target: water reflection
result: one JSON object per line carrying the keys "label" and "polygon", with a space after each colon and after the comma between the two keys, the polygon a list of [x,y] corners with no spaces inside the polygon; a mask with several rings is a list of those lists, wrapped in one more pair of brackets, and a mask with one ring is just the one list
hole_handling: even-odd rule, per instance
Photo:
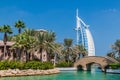
{"label": "water reflection", "polygon": [[101,71],[100,66],[99,64],[92,64],[91,67],[91,73],[95,74],[96,72],[100,72]]}
{"label": "water reflection", "polygon": [[100,66],[93,66],[92,64],[91,69],[91,71],[64,71],[59,74],[49,75],[35,76],[31,76],[17,77],[12,77],[0,78],[0,80],[119,80],[120,79],[120,75],[112,74],[104,74],[103,71],[102,73],[100,69],[97,68]]}

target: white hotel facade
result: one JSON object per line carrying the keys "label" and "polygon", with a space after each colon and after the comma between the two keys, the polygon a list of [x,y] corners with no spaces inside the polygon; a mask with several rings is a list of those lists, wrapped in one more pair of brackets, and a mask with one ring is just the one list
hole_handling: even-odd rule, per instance
{"label": "white hotel facade", "polygon": [[88,25],[87,25],[82,21],[83,20],[79,18],[78,15],[78,11],[77,9],[76,16],[76,30],[75,28],[76,32],[76,40],[77,44],[83,45],[88,52],[88,56],[95,56],[95,50],[94,41],[90,31],[88,27],[90,26]]}

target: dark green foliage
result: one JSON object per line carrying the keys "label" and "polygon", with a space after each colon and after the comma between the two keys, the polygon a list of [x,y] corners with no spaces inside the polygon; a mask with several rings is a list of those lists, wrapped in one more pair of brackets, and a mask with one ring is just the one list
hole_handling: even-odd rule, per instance
{"label": "dark green foliage", "polygon": [[12,69],[23,69],[24,67],[24,63],[23,63],[19,61],[9,61],[8,65],[9,63],[9,68]]}
{"label": "dark green foliage", "polygon": [[3,70],[8,69],[9,65],[8,66],[8,61],[1,61],[0,64],[0,70]]}
{"label": "dark green foliage", "polygon": [[39,69],[39,66],[41,63],[37,61],[32,61],[25,63],[24,68],[27,69]]}
{"label": "dark green foliage", "polygon": [[120,68],[120,63],[113,63],[108,66],[113,69],[117,69]]}
{"label": "dark green foliage", "polygon": [[44,64],[43,69],[44,70],[49,69],[53,69],[54,67],[52,63],[50,62],[43,62],[43,66]]}
{"label": "dark green foliage", "polygon": [[52,64],[53,63],[47,62],[42,62],[44,63],[37,61],[32,61],[25,63],[24,68],[27,69],[39,69],[43,70],[50,69],[54,68]]}
{"label": "dark green foliage", "polygon": [[54,68],[53,64],[49,62],[42,62],[44,63],[37,61],[32,61],[24,63],[23,63],[19,61],[1,61],[0,64],[0,70],[14,69],[41,69],[39,70],[53,69]]}
{"label": "dark green foliage", "polygon": [[0,64],[0,70],[13,69],[22,69],[23,65],[24,64],[18,61],[9,61],[5,60],[7,61],[1,61]]}
{"label": "dark green foliage", "polygon": [[72,67],[73,65],[73,63],[72,62],[68,62],[70,63],[63,61],[65,62],[60,62],[56,64],[56,67]]}
{"label": "dark green foliage", "polygon": [[107,56],[109,56],[113,58],[114,58],[119,61],[120,59],[120,39],[116,40],[116,42],[111,46],[112,50],[112,51],[107,54]]}

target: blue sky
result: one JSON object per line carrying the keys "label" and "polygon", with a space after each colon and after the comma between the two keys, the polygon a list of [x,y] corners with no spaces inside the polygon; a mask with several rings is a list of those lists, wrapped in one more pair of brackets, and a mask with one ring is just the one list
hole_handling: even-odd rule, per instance
{"label": "blue sky", "polygon": [[[15,33],[16,32],[18,31],[14,28],[14,23],[19,19],[24,21],[27,27],[27,28],[40,29],[45,29],[54,31],[56,34],[56,41],[59,42],[63,42],[63,39],[66,38],[70,38],[74,39],[74,44],[76,41],[76,33],[74,30],[74,29],[76,25],[76,10],[78,7],[79,11],[79,17],[87,24],[91,26],[89,28],[93,36],[95,44],[96,51],[96,55],[100,55],[104,56],[110,49],[110,45],[111,45],[118,39],[120,39],[120,0],[0,0],[0,26],[7,24],[11,26]],[[0,38],[2,39],[2,35]],[[1,36],[1,32],[0,34]]]}

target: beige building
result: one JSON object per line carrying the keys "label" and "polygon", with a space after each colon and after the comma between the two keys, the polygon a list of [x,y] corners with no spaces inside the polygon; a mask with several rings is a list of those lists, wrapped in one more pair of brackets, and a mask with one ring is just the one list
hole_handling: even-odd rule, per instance
{"label": "beige building", "polygon": [[[11,52],[10,49],[10,47],[15,43],[13,42],[7,42],[6,45],[6,49],[7,53],[5,54],[5,58],[8,59],[9,58],[10,60],[12,56],[10,52]],[[4,54],[4,43],[1,39],[0,41],[0,60],[2,60],[4,55],[3,52]]]}

